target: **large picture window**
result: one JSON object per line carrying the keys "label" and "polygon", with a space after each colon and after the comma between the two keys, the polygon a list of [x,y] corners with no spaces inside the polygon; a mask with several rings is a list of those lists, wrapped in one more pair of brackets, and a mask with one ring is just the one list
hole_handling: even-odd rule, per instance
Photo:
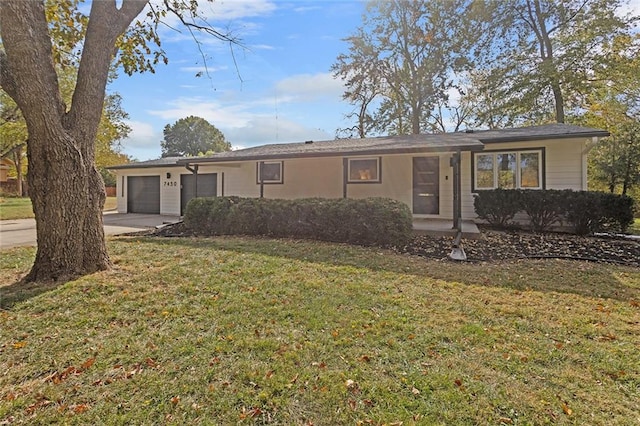
{"label": "large picture window", "polygon": [[380,158],[350,158],[348,161],[348,183],[377,183],[381,182],[380,163]]}
{"label": "large picture window", "polygon": [[279,184],[283,183],[283,161],[271,162],[266,162],[257,162],[257,183],[272,184]]}
{"label": "large picture window", "polygon": [[482,152],[474,155],[474,190],[509,189],[543,189],[543,168],[542,166],[543,150],[530,150],[526,151]]}

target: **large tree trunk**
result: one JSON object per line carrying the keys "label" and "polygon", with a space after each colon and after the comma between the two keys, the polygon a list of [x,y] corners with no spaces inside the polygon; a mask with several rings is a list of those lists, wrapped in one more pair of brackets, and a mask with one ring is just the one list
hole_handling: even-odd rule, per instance
{"label": "large tree trunk", "polygon": [[37,251],[34,265],[25,279],[29,281],[63,281],[110,267],[103,231],[102,210],[106,196],[102,179],[95,167],[95,139],[102,111],[109,68],[114,52],[115,42],[146,4],[146,0],[124,0],[118,10],[115,1],[93,1],[71,109],[67,110],[62,100],[52,56],[52,48],[43,3],[39,1],[0,1],[0,30],[5,51],[0,57],[0,80],[3,88],[16,102],[24,115],[29,135],[27,150],[29,161],[28,183],[36,219]]}

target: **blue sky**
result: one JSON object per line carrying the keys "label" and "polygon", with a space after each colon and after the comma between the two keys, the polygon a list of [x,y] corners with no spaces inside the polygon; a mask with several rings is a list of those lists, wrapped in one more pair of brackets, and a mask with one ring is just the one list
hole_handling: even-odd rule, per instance
{"label": "blue sky", "polygon": [[[222,131],[234,150],[264,144],[334,139],[336,130],[353,125],[345,116],[353,107],[341,99],[344,89],[341,81],[333,78],[329,69],[340,53],[347,53],[348,45],[343,39],[353,34],[360,25],[365,6],[365,0],[200,0],[201,11],[215,28],[232,31],[246,48],[234,47],[236,66],[228,45],[203,34],[198,36],[199,46],[187,31],[178,32],[167,27],[161,30],[162,45],[169,59],[169,65],[157,65],[156,72],[128,76],[122,72],[108,89],[121,95],[123,108],[130,116],[128,123],[132,130],[130,137],[122,141],[122,152],[139,161],[160,157],[164,126],[190,115],[202,117]],[[640,0],[630,0],[621,12],[640,13]],[[180,28],[176,18],[168,23],[174,28]]]}
{"label": "blue sky", "polygon": [[237,68],[234,64],[229,46],[205,35],[198,35],[206,61],[207,74],[198,45],[186,31],[178,32],[166,28],[161,31],[162,45],[169,59],[169,65],[158,65],[156,72],[128,76],[121,72],[117,80],[110,85],[109,91],[119,93],[123,99],[123,108],[130,116],[128,123],[132,129],[131,136],[122,142],[123,152],[138,160],[158,158],[161,153],[160,143],[164,126],[190,115],[202,117],[221,130],[235,149],[271,143],[334,139],[336,128],[350,125],[345,116],[352,107],[341,99],[344,89],[342,82],[333,78],[329,69],[339,54],[347,52],[347,45],[342,39],[354,33],[360,23],[365,4],[358,0],[325,0],[321,1],[299,0],[217,0],[212,3],[201,1],[202,11],[215,27],[232,30],[247,48],[234,47]]}

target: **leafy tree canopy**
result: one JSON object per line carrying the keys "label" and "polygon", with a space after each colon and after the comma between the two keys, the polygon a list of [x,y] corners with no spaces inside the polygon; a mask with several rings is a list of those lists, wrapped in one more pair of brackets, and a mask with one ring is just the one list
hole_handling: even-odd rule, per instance
{"label": "leafy tree canopy", "polygon": [[[36,221],[38,246],[33,266],[24,281],[63,281],[110,267],[102,223],[102,209],[106,198],[103,180],[96,167],[98,134],[105,104],[106,87],[115,66],[121,66],[126,73],[153,71],[156,64],[167,61],[156,30],[170,14],[175,15],[195,38],[195,29],[233,44],[234,38],[216,31],[199,13],[197,0],[163,0],[151,2],[147,0],[92,1],[89,10],[80,7],[81,0],[0,0],[0,86],[15,101],[25,121],[28,134],[27,153],[29,161],[28,184]],[[57,66],[76,69],[70,103],[64,93],[64,81],[59,76]]]}
{"label": "leafy tree canopy", "polygon": [[231,143],[227,142],[222,132],[203,118],[192,116],[177,120],[173,125],[166,125],[164,129],[164,139],[161,143],[162,151],[162,157],[179,156],[195,156],[209,152],[216,152],[229,151],[231,148]]}
{"label": "leafy tree canopy", "polygon": [[470,87],[462,101],[473,110],[474,125],[491,127],[533,124],[548,122],[566,122],[567,116],[579,114],[584,110],[586,98],[606,80],[611,84],[637,53],[639,38],[632,36],[638,17],[624,15],[621,10],[622,0],[517,0],[483,0],[475,5],[470,20],[462,21],[479,29],[474,44],[469,51],[470,75]]}
{"label": "leafy tree canopy", "polygon": [[448,99],[447,92],[452,86],[451,71],[459,68],[464,63],[460,55],[462,43],[455,30],[457,28],[456,17],[463,16],[465,8],[460,2],[446,1],[406,0],[375,0],[368,3],[362,26],[351,36],[346,39],[350,51],[339,56],[331,68],[335,76],[344,80],[347,88],[342,98],[356,106],[352,116],[357,118],[357,132],[361,138],[373,131],[389,134],[414,134],[434,128],[434,114]]}

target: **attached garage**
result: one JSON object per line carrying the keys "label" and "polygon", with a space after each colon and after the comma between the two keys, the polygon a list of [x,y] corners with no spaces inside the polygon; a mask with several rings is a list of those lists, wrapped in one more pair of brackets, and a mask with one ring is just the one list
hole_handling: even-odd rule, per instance
{"label": "attached garage", "polygon": [[127,213],[133,213],[160,214],[160,176],[129,176],[127,179]]}
{"label": "attached garage", "polygon": [[211,173],[209,174],[184,174],[180,176],[181,194],[181,215],[184,215],[187,203],[193,198],[198,197],[213,197],[217,196],[217,173]]}

